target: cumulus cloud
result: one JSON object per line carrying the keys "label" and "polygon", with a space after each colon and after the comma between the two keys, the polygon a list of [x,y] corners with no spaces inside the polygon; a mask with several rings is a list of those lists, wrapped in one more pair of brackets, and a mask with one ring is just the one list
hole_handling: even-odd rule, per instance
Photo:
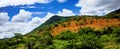
{"label": "cumulus cloud", "polygon": [[25,34],[31,31],[39,25],[37,24],[38,25],[27,22],[8,22],[6,23],[5,24],[0,26],[0,30],[1,28],[0,33],[0,39],[5,38],[9,38],[14,36],[14,33],[18,33]]}
{"label": "cumulus cloud", "polygon": [[13,15],[12,22],[27,22],[27,20],[31,17],[32,13],[28,11],[26,11],[22,9],[21,9],[19,13],[20,14],[18,14],[14,16]]}
{"label": "cumulus cloud", "polygon": [[[0,25],[0,39],[5,38],[9,38],[14,36],[14,33],[17,33],[26,34],[31,31],[35,28],[39,26],[41,23],[42,19],[38,17],[33,17],[32,20],[26,21],[32,16],[32,12],[27,11],[23,10],[20,10],[19,14],[18,14],[14,16],[13,17],[11,21],[8,21],[9,17],[7,13],[0,13],[0,23],[3,25]],[[3,22],[4,22],[4,23],[3,24]]]}
{"label": "cumulus cloud", "polygon": [[8,13],[0,13],[0,25],[3,24],[9,20],[9,18]]}
{"label": "cumulus cloud", "polygon": [[67,9],[63,9],[62,11],[59,11],[57,15],[62,16],[71,16],[75,15],[72,11]]}
{"label": "cumulus cloud", "polygon": [[64,2],[68,0],[57,0],[58,2],[63,3]]}
{"label": "cumulus cloud", "polygon": [[41,24],[42,19],[38,17],[36,17],[32,18],[33,19],[29,22],[32,24]]}
{"label": "cumulus cloud", "polygon": [[77,7],[81,7],[80,13],[83,15],[103,15],[115,10],[119,9],[120,7],[120,2],[119,4],[120,0],[91,0],[93,1],[89,0],[79,0],[77,4],[74,5]]}
{"label": "cumulus cloud", "polygon": [[31,5],[36,3],[40,3],[44,4],[49,3],[53,0],[0,0],[1,4],[0,2],[0,7],[12,6],[25,5]]}
{"label": "cumulus cloud", "polygon": [[19,33],[23,34],[23,35],[28,33],[34,29],[34,28],[38,27],[41,23],[40,19],[41,20],[39,17],[34,17],[31,21],[27,22],[6,22],[5,24],[1,25],[0,26],[0,39],[5,38],[10,38],[14,36],[14,33]]}

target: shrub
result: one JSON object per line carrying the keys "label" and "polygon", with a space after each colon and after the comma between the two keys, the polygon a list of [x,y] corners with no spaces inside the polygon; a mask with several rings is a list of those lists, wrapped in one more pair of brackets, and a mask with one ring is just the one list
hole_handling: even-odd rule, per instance
{"label": "shrub", "polygon": [[93,20],[94,19],[90,19],[90,24],[92,24]]}
{"label": "shrub", "polygon": [[53,25],[56,27],[58,27],[58,24],[56,23]]}
{"label": "shrub", "polygon": [[45,28],[48,32],[49,31],[53,28],[49,26]]}
{"label": "shrub", "polygon": [[111,35],[103,34],[105,35],[101,35],[100,40],[102,42],[110,42],[117,41],[117,38],[115,36],[117,35],[113,34],[109,34]]}
{"label": "shrub", "polygon": [[6,42],[2,41],[0,41],[0,49],[7,49],[8,48],[8,44],[7,46]]}
{"label": "shrub", "polygon": [[79,38],[79,39],[81,43],[80,48],[78,49],[102,49],[103,47],[103,46],[100,41],[99,41],[97,36],[95,34],[91,33],[87,34],[82,34]]}
{"label": "shrub", "polygon": [[109,34],[113,32],[113,28],[111,27],[107,27],[107,28],[103,30],[103,34]]}
{"label": "shrub", "polygon": [[16,33],[14,34],[17,39],[20,38],[22,38],[22,34],[18,33]]}
{"label": "shrub", "polygon": [[43,32],[39,40],[40,44],[43,46],[51,45],[52,43],[52,34],[51,36],[50,32]]}
{"label": "shrub", "polygon": [[68,31],[64,31],[60,33],[60,34],[55,37],[56,38],[62,40],[71,40],[76,38],[77,36],[77,34],[70,32],[72,31],[66,30]]}
{"label": "shrub", "polygon": [[117,34],[117,36],[120,36],[120,27],[116,28],[114,28],[113,31],[114,34]]}
{"label": "shrub", "polygon": [[93,29],[89,27],[85,27],[87,28],[83,28],[79,29],[78,33],[79,35],[83,34],[94,33],[94,29]]}
{"label": "shrub", "polygon": [[66,27],[66,24],[62,23],[64,24],[61,24],[61,26]]}
{"label": "shrub", "polygon": [[69,26],[70,26],[70,21],[66,24]]}
{"label": "shrub", "polygon": [[80,22],[79,25],[85,25],[87,23],[85,22]]}

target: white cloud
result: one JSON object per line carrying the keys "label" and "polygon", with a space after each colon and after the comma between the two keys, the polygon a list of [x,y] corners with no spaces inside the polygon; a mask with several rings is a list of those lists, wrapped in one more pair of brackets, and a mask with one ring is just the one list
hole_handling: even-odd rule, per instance
{"label": "white cloud", "polygon": [[112,11],[116,10],[120,8],[120,2],[119,4],[120,0],[91,0],[93,1],[89,0],[79,0],[79,2],[74,6],[81,7],[80,13],[83,15],[101,15],[106,14]]}
{"label": "white cloud", "polygon": [[26,34],[33,30],[34,28],[38,27],[41,23],[41,19],[38,17],[33,17],[33,19],[31,21],[27,22],[6,22],[5,24],[1,25],[0,26],[0,39],[5,38],[10,38],[14,36],[14,33],[17,33]]}
{"label": "white cloud", "polygon": [[23,10],[20,10],[19,14],[18,14],[14,16],[13,15],[12,22],[27,22],[27,20],[31,17],[32,13],[28,11],[26,11],[22,9]]}
{"label": "white cloud", "polygon": [[21,6],[20,8],[38,8],[35,6],[24,6],[26,7]]}
{"label": "white cloud", "polygon": [[32,12],[27,11],[23,10],[20,10],[19,14],[18,14],[14,16],[13,17],[11,21],[8,21],[9,17],[7,13],[0,13],[0,22],[6,22],[4,23],[0,23],[3,25],[0,25],[0,39],[5,38],[10,38],[14,36],[14,33],[17,33],[26,34],[31,31],[35,28],[39,26],[41,23],[42,19],[38,17],[33,17],[32,20],[28,21],[26,20],[29,19],[31,17],[32,13]]}
{"label": "white cloud", "polygon": [[31,31],[39,25],[37,24],[38,25],[27,22],[9,22],[5,23],[5,24],[0,26],[0,39],[5,38],[10,38],[14,36],[14,33],[18,33],[25,34]]}
{"label": "white cloud", "polygon": [[58,2],[63,3],[64,2],[68,0],[57,0]]}
{"label": "white cloud", "polygon": [[0,2],[0,7],[12,6],[25,5],[31,5],[36,3],[40,3],[44,4],[49,3],[53,0],[0,0],[1,4]]}
{"label": "white cloud", "polygon": [[31,18],[33,19],[29,22],[32,24],[39,24],[37,25],[41,24],[42,19],[38,17],[33,17],[35,18]]}
{"label": "white cloud", "polygon": [[71,16],[75,15],[72,11],[67,9],[63,9],[62,11],[59,11],[57,15],[62,16]]}
{"label": "white cloud", "polygon": [[8,13],[0,13],[0,25],[3,24],[9,20],[9,18]]}
{"label": "white cloud", "polygon": [[[40,7],[42,6],[39,7],[31,5],[26,5],[28,6],[20,6],[19,8],[25,9],[26,8],[33,8],[44,9],[46,7]],[[51,8],[50,6],[49,8]]]}
{"label": "white cloud", "polygon": [[46,13],[47,12],[32,12],[33,15],[38,15]]}

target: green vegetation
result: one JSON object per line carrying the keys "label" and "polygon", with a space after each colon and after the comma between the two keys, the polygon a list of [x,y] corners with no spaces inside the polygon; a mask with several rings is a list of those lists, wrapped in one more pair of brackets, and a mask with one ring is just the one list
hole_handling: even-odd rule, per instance
{"label": "green vegetation", "polygon": [[117,10],[107,14],[106,17],[107,18],[120,18],[120,9]]}
{"label": "green vegetation", "polygon": [[66,27],[66,24],[64,23],[62,23],[61,26]]}
{"label": "green vegetation", "polygon": [[79,22],[79,25],[85,25],[87,23],[85,22]]}
{"label": "green vegetation", "polygon": [[[55,36],[52,36],[51,32],[52,33],[51,29],[55,27],[58,27],[60,23],[62,25],[60,26],[67,27],[65,26],[70,26],[70,21],[73,20],[80,21],[78,20],[83,19],[83,22],[76,22],[76,25],[85,25],[86,23],[87,17],[91,17],[92,16],[80,16],[74,17],[76,16],[66,17],[61,17],[56,15],[49,19],[49,21],[47,21],[43,24],[35,29],[31,32],[25,35],[22,35],[18,33],[15,33],[15,37],[8,39],[1,39],[0,42],[0,49],[28,49],[26,48],[31,49],[120,49],[120,26],[116,27],[111,27],[113,26],[105,28],[102,30],[94,30],[94,29],[89,27],[83,28],[78,29],[77,32],[71,32],[70,30],[66,30]],[[120,16],[119,12],[120,10],[118,10],[114,12],[108,14],[103,17],[97,16],[92,17],[98,19],[101,18],[118,18],[119,20]],[[94,22],[93,21],[91,18],[90,23]],[[64,22],[68,22],[69,23],[64,23]],[[106,21],[108,21],[107,19]],[[74,19],[71,19],[72,18]]]}
{"label": "green vegetation", "polygon": [[22,47],[23,47],[23,49],[27,48],[25,47],[32,49],[71,49],[69,48],[74,49],[104,49],[105,46],[109,46],[105,43],[110,42],[114,42],[114,44],[116,43],[118,44],[114,45],[118,47],[114,47],[119,49],[120,43],[119,45],[120,41],[119,43],[120,39],[120,34],[119,36],[120,32],[120,27],[109,27],[103,30],[104,31],[95,30],[89,27],[86,28],[80,28],[78,32],[76,33],[74,33],[68,30],[62,32],[58,35],[54,37],[49,33],[51,33],[50,31],[46,31],[40,34],[41,35],[34,34],[27,36],[21,36],[20,34],[16,34],[16,37],[12,38],[13,39],[8,39],[0,40],[0,49],[16,49]]}

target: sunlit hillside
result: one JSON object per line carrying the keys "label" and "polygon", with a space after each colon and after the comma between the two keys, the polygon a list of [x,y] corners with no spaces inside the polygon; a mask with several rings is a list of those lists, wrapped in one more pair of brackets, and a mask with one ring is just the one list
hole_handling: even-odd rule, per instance
{"label": "sunlit hillside", "polygon": [[15,37],[6,39],[1,39],[0,42],[0,49],[120,49],[120,34],[119,36],[120,32],[120,10],[116,10],[118,11],[114,11],[106,15],[102,16],[96,16],[98,15],[93,16],[87,15],[79,16],[75,16],[65,17],[56,15],[47,20],[47,21],[29,33],[25,35],[22,35],[18,33],[15,34]]}

